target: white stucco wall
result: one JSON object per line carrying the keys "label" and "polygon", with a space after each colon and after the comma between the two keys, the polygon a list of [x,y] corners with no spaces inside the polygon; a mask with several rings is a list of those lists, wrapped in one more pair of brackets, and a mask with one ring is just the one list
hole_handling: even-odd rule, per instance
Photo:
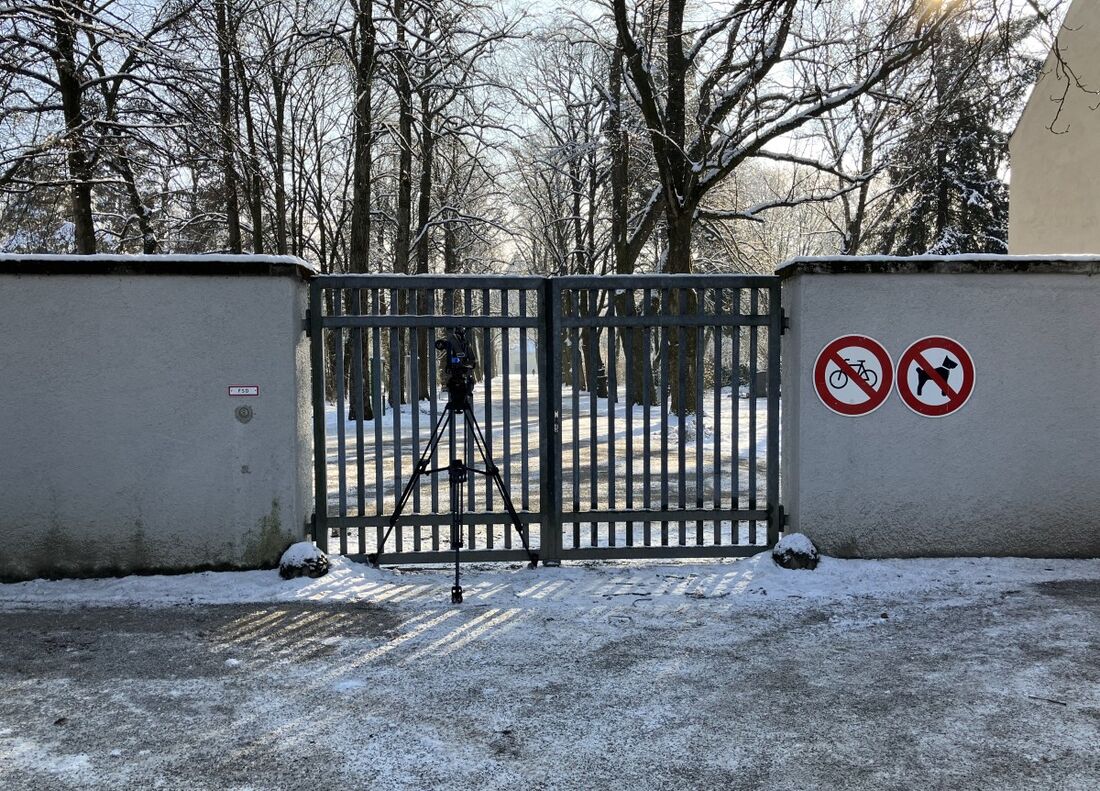
{"label": "white stucco wall", "polygon": [[[1041,78],[1036,85],[1010,142],[1011,170],[1009,252],[1015,254],[1100,253],[1100,108],[1100,96],[1071,86],[1066,93],[1067,75],[1053,55],[1048,58]],[[1074,0],[1058,38],[1062,57],[1089,91],[1100,90],[1100,3],[1095,0]]]}
{"label": "white stucco wall", "polygon": [[[792,326],[783,338],[782,501],[791,519],[788,531],[804,532],[826,553],[846,557],[970,555],[1100,557],[1100,261],[1058,263],[988,258],[975,263],[926,259],[906,262],[847,259],[847,263],[792,265],[785,270],[783,298]],[[844,417],[827,410],[813,390],[812,367],[824,345],[845,334],[867,334],[884,345],[894,363],[911,343],[928,335],[945,335],[963,343],[974,359],[977,383],[969,400],[955,414],[926,418],[907,409],[894,388],[879,410],[862,417]]]}
{"label": "white stucco wall", "polygon": [[[312,509],[308,342],[302,328],[307,289],[293,260],[265,275],[217,276],[217,261],[204,263],[205,274],[110,273],[101,266],[96,274],[12,274],[11,261],[0,262],[0,578],[220,567],[252,567],[274,563],[287,544],[302,537]],[[229,397],[228,385],[259,385],[259,397]],[[251,406],[255,417],[243,424],[234,414],[238,406]]]}

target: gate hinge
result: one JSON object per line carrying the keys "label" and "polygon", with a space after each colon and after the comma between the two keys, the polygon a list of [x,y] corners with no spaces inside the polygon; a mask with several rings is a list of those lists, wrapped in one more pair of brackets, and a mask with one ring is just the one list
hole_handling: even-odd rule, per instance
{"label": "gate hinge", "polygon": [[781,307],[780,312],[780,326],[781,324],[780,335],[784,334],[791,326],[790,319],[785,309]]}
{"label": "gate hinge", "polygon": [[310,309],[306,309],[305,314],[303,321],[303,330],[307,337],[311,337],[311,320],[312,318]]}

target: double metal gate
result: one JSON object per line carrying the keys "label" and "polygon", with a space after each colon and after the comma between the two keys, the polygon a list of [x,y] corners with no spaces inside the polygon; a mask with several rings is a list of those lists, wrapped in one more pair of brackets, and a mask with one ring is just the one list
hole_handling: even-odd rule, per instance
{"label": "double metal gate", "polygon": [[[531,543],[545,563],[567,559],[744,556],[776,543],[783,519],[778,500],[779,444],[779,353],[783,322],[778,278],[767,276],[662,275],[541,277],[333,275],[312,279],[308,318],[312,355],[316,506],[314,536],[324,550],[387,563],[440,562],[449,558],[451,512],[446,474],[423,477],[384,547],[388,519],[447,402],[433,341],[450,329],[465,327],[479,359],[473,409]],[[463,526],[467,560],[522,560],[527,556],[489,479],[467,485]],[[482,467],[466,428],[444,438],[430,466],[444,468],[452,456]]]}

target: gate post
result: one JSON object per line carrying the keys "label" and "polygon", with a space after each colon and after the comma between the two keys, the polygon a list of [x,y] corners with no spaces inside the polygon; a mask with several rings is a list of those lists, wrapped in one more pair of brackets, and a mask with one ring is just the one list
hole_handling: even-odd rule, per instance
{"label": "gate post", "polygon": [[783,512],[779,502],[779,433],[781,341],[784,319],[780,287],[777,277],[768,290],[768,364],[766,450],[766,492],[768,516],[767,539],[768,546],[774,546],[779,540]]}
{"label": "gate post", "polygon": [[321,551],[328,553],[329,529],[327,523],[327,457],[324,366],[324,341],[322,325],[323,305],[321,283],[313,281],[310,285],[307,325],[310,339],[311,357],[311,370],[314,431],[315,496],[314,539]]}
{"label": "gate post", "polygon": [[560,423],[562,384],[560,332],[558,328],[561,300],[561,290],[554,278],[545,278],[539,290],[539,315],[542,323],[539,330],[538,361],[540,445],[540,499],[541,503],[540,558],[546,566],[559,566],[561,557],[561,489],[560,480],[561,442]]}

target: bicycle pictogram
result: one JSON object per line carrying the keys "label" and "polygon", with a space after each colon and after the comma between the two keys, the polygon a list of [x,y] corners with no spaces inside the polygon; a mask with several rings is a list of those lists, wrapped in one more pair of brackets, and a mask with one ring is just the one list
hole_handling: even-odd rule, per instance
{"label": "bicycle pictogram", "polygon": [[893,383],[894,369],[890,356],[884,347],[871,337],[859,334],[851,334],[838,337],[824,346],[814,363],[813,372],[814,389],[825,407],[836,414],[849,417],[856,417],[869,414],[879,408],[887,398]]}
{"label": "bicycle pictogram", "polygon": [[[872,369],[866,368],[866,359],[852,360],[848,358],[843,358],[845,363],[849,365],[858,376],[872,388],[876,387],[878,383],[878,374]],[[842,369],[838,368],[829,375],[829,385],[832,389],[841,390],[849,384],[850,376]]]}

